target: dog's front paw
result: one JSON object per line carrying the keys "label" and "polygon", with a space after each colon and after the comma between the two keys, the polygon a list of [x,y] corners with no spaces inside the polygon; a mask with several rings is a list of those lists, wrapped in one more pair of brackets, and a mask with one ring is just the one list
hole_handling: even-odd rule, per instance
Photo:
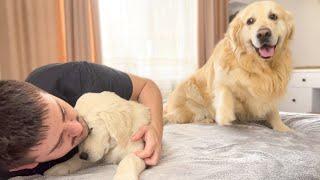
{"label": "dog's front paw", "polygon": [[195,123],[202,124],[213,124],[214,122],[214,120],[210,118],[204,118],[206,119],[202,119],[200,120],[195,122]]}
{"label": "dog's front paw", "polygon": [[235,120],[235,115],[232,113],[217,113],[215,121],[220,125],[224,126],[225,125],[230,125],[233,123],[231,122]]}
{"label": "dog's front paw", "polygon": [[64,163],[60,164],[58,164],[51,168],[46,171],[45,171],[44,175],[49,176],[61,176],[69,174],[75,172],[75,170],[72,170],[72,169],[68,164]]}
{"label": "dog's front paw", "polygon": [[133,175],[124,173],[122,174],[118,173],[117,172],[113,178],[113,180],[139,180],[139,177],[137,175]]}
{"label": "dog's front paw", "polygon": [[281,132],[293,132],[293,130],[289,128],[289,127],[285,125],[280,125],[282,126],[277,126],[273,127],[273,129],[278,131]]}

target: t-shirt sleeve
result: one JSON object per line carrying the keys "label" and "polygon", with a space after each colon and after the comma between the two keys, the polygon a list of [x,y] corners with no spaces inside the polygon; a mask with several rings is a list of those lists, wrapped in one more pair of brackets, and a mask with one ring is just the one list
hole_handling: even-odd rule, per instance
{"label": "t-shirt sleeve", "polygon": [[103,91],[109,91],[114,92],[121,97],[125,99],[129,100],[132,94],[132,82],[128,74],[114,69],[104,65],[95,64],[86,62],[69,62],[71,63],[59,64],[55,64],[49,65],[39,68],[30,74],[26,80],[28,82],[46,91],[51,94],[64,100],[70,104],[70,105],[74,106],[78,98],[84,94],[84,93],[93,92],[99,93]]}
{"label": "t-shirt sleeve", "polygon": [[85,63],[83,68],[84,68],[81,72],[81,76],[80,81],[83,91],[83,93],[90,92],[96,92],[109,91],[114,92],[121,97],[125,99],[129,100],[132,94],[133,87],[132,82],[128,74],[125,73],[114,69],[107,66],[97,64],[89,63]]}
{"label": "t-shirt sleeve", "polygon": [[74,107],[77,99],[81,96],[82,90],[80,79],[81,72],[83,64],[82,62],[73,62],[69,63],[62,64],[60,63],[43,66],[35,70],[27,77],[26,81],[42,89],[51,94],[64,100]]}

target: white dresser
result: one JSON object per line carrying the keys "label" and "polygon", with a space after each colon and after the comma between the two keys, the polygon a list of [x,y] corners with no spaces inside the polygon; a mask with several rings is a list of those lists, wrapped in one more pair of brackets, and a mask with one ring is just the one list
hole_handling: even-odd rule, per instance
{"label": "white dresser", "polygon": [[320,67],[315,69],[297,69],[293,70],[291,77],[290,83],[289,83],[286,96],[282,100],[279,106],[280,111],[292,112],[313,113],[320,113]]}

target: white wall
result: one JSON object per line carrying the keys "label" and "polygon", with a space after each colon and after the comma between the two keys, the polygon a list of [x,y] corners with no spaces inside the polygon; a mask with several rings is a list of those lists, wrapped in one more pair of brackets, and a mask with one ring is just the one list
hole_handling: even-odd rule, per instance
{"label": "white wall", "polygon": [[[320,0],[277,0],[277,2],[283,5],[285,9],[289,10],[293,15],[295,20],[296,28],[294,39],[292,43],[293,64],[295,68],[296,67],[316,66],[320,67]],[[243,2],[250,3],[256,0],[231,0],[231,2]]]}

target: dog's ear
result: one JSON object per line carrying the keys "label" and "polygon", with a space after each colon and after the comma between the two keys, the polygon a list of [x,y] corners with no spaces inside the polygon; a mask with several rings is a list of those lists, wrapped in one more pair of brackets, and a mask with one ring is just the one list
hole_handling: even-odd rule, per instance
{"label": "dog's ear", "polygon": [[240,11],[236,11],[236,12],[230,15],[229,18],[229,23],[232,22],[232,21],[236,16],[239,12]]}
{"label": "dog's ear", "polygon": [[238,47],[239,47],[241,43],[240,34],[241,30],[243,26],[243,23],[241,22],[240,15],[241,12],[234,17],[234,18],[229,25],[228,29],[226,34],[228,39],[230,40],[232,45],[232,49],[235,50],[237,46]]}
{"label": "dog's ear", "polygon": [[130,138],[132,125],[132,120],[130,114],[127,110],[131,108],[122,104],[121,104],[115,108],[111,108],[105,111],[102,111],[98,113],[100,118],[103,120],[109,132],[110,136],[116,140],[119,145],[124,146],[126,145]]}
{"label": "dog's ear", "polygon": [[286,37],[288,38],[286,39],[292,40],[295,30],[295,27],[293,15],[288,11],[286,11],[286,15],[285,20],[287,28],[288,28],[287,31],[288,32]]}
{"label": "dog's ear", "polygon": [[89,128],[89,130],[87,138],[80,144],[79,148],[80,152],[84,152],[88,153],[91,160],[96,161],[102,158],[103,155],[108,152],[110,148],[110,144],[109,143],[111,138],[108,130],[105,126],[104,120],[100,118],[98,114],[100,113],[92,111],[94,112],[91,112],[85,116],[86,122]]}

